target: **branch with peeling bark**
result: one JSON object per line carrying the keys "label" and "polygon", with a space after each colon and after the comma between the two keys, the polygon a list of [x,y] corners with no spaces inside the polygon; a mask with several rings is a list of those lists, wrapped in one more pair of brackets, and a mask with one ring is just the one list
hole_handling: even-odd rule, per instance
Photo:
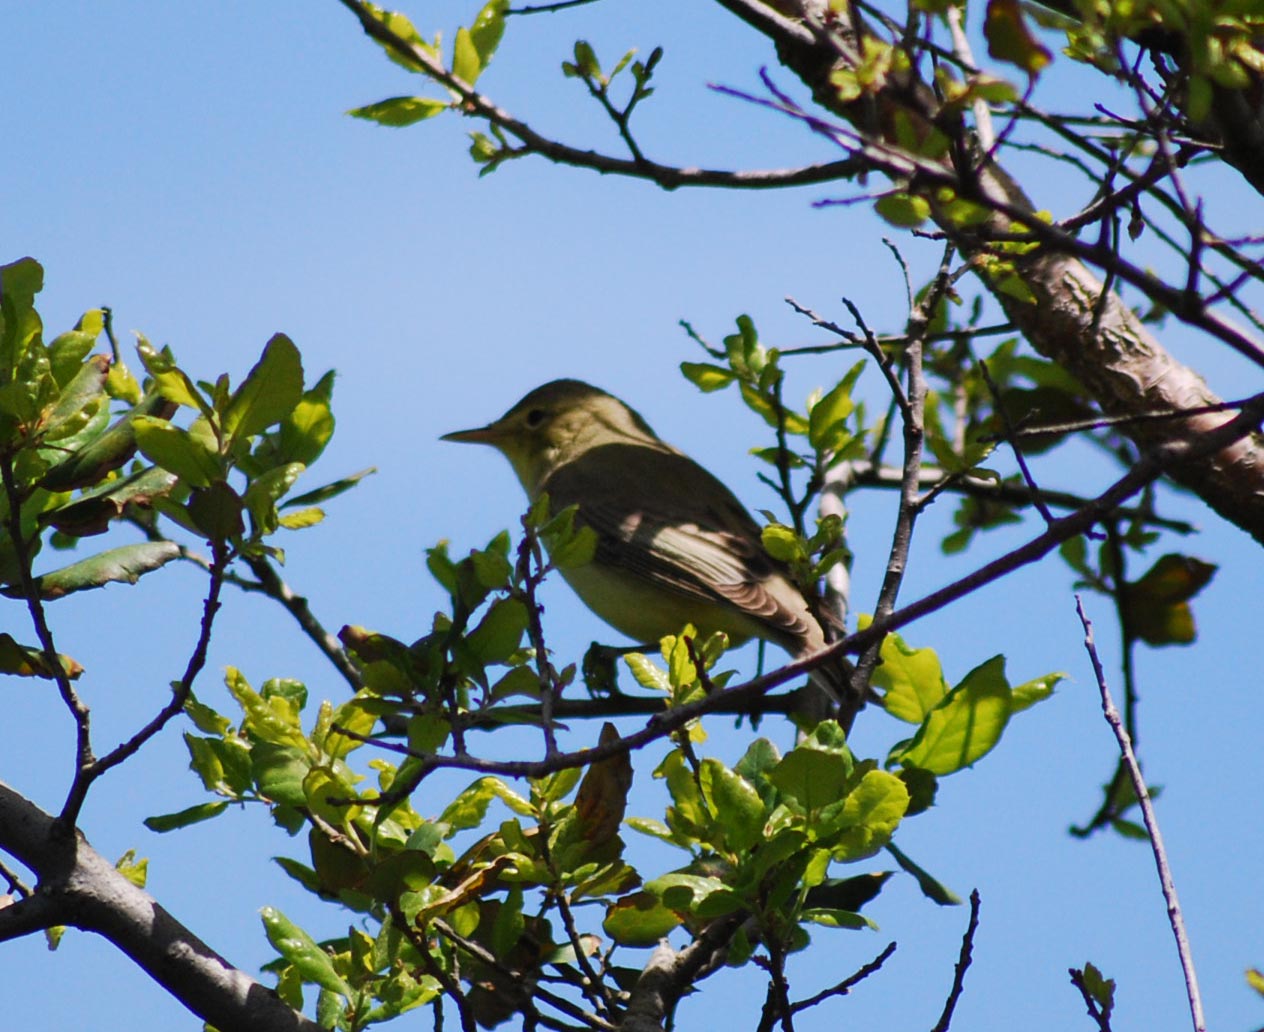
{"label": "branch with peeling bark", "polygon": [[[822,6],[803,0],[784,0],[774,6],[757,0],[717,0],[722,6],[765,35],[776,45],[781,62],[810,88],[818,105],[852,124],[851,138],[843,141],[853,153],[867,156],[876,168],[901,181],[919,180],[952,187],[990,213],[984,225],[962,228],[932,204],[931,213],[945,235],[964,255],[981,257],[1016,224],[1042,245],[1019,263],[1019,272],[1035,303],[1009,296],[984,276],[984,283],[1038,352],[1066,367],[1090,390],[1103,410],[1112,415],[1213,405],[1220,401],[1196,372],[1175,360],[1127,305],[1086,267],[1090,261],[1158,300],[1174,300],[1173,314],[1259,362],[1260,343],[1219,317],[1181,287],[1168,287],[1098,244],[1087,244],[1036,217],[1034,207],[1012,178],[992,159],[969,162],[967,180],[960,167],[914,159],[900,148],[891,112],[900,111],[920,124],[946,127],[934,92],[893,74],[866,103],[844,103],[831,83],[830,74],[855,62],[868,29],[856,11],[826,24]],[[1253,435],[1196,465],[1178,463],[1169,470],[1171,477],[1197,492],[1216,512],[1264,542],[1264,445]],[[1136,424],[1126,430],[1144,449],[1205,434],[1222,421],[1215,416],[1167,424]],[[960,124],[956,153],[976,154],[979,148]],[[872,117],[875,109],[886,114],[886,122]]]}

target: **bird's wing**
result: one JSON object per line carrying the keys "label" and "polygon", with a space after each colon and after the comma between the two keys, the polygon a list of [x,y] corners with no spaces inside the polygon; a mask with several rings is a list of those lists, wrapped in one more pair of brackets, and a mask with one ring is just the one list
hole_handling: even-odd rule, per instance
{"label": "bird's wing", "polygon": [[[576,504],[581,521],[599,536],[595,561],[622,570],[685,597],[730,606],[749,615],[767,630],[762,636],[787,644],[802,644],[821,635],[788,571],[765,552],[757,524],[727,488],[701,466],[672,449],[622,443],[597,446],[558,468],[544,483],[554,511]],[[602,484],[599,491],[585,490],[593,482]]]}

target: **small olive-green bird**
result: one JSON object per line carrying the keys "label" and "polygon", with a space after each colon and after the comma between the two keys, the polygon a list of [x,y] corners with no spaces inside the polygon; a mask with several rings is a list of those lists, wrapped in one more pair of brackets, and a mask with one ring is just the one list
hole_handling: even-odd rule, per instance
{"label": "small olive-green bird", "polygon": [[[735,645],[751,638],[767,639],[797,658],[824,647],[827,637],[786,568],[764,550],[759,526],[733,494],[712,474],[658,437],[639,414],[611,394],[577,380],[562,378],[532,390],[497,420],[484,427],[445,434],[443,440],[491,444],[507,457],[532,502],[547,492],[553,512],[577,505],[577,520],[598,535],[594,559],[586,565],[561,570],[562,576],[590,609],[618,631],[640,643],[652,643],[692,622],[702,635],[722,630]],[[813,678],[835,699],[845,688],[845,661]]]}

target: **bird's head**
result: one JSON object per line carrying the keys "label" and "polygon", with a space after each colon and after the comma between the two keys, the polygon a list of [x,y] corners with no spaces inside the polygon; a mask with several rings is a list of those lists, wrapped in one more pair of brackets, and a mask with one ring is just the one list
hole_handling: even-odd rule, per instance
{"label": "bird's head", "polygon": [[661,447],[661,443],[639,414],[610,394],[581,381],[561,378],[535,388],[508,410],[502,417],[483,427],[444,434],[442,440],[488,444],[498,449],[507,457],[530,497],[536,498],[544,481],[560,465],[577,457],[593,447],[614,443],[650,444]]}

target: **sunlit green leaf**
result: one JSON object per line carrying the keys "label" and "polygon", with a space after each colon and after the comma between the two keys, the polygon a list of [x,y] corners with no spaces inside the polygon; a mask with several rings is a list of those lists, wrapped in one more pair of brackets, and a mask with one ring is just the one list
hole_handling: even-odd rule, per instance
{"label": "sunlit green leaf", "polygon": [[171,831],[210,819],[223,812],[229,805],[229,800],[219,800],[195,805],[178,812],[146,818],[143,823],[149,830],[161,833]]}
{"label": "sunlit green leaf", "polygon": [[336,971],[328,954],[304,931],[273,907],[264,907],[260,912],[268,940],[279,953],[299,970],[304,980],[345,996],[351,996],[352,989]]}
{"label": "sunlit green leaf", "polygon": [[900,762],[925,769],[942,776],[971,765],[994,747],[1008,721],[1011,711],[1011,694],[1004,672],[1004,656],[997,656],[972,670],[927,716],[909,746],[894,757]]}
{"label": "sunlit green leaf", "polygon": [[398,96],[349,110],[346,114],[389,127],[404,127],[433,117],[448,109],[451,103],[433,98],[413,96]]}

